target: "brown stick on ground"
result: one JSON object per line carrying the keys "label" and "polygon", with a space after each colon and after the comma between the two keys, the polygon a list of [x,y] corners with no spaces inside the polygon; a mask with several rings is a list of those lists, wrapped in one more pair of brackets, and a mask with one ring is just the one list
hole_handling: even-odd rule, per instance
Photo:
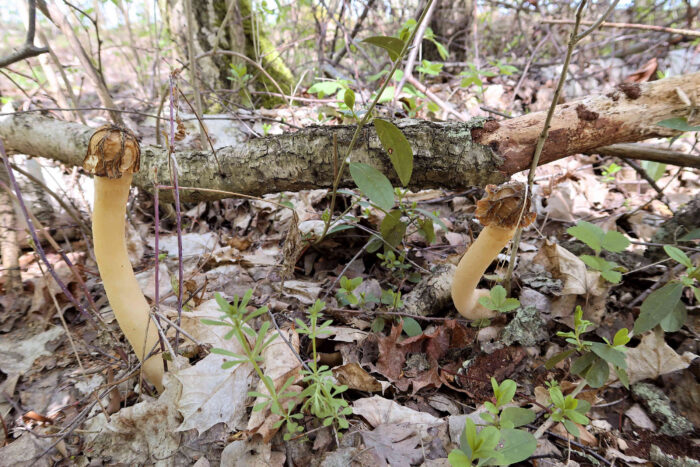
{"label": "brown stick on ground", "polygon": [[[414,190],[427,188],[464,189],[471,186],[503,183],[510,175],[528,168],[545,118],[544,111],[503,121],[437,122],[410,120],[396,120],[414,150],[414,171],[409,187]],[[211,153],[198,151],[177,152],[181,185],[256,195],[276,192],[331,187],[333,180],[333,137],[339,146],[349,145],[355,126],[312,126],[294,133],[252,139],[240,145],[217,150],[221,173]],[[688,117],[690,124],[699,124],[700,118],[698,112],[691,118],[691,108],[678,96],[678,89],[692,100],[699,101],[700,72],[643,84],[624,84],[604,95],[594,95],[557,106],[549,135],[540,163],[544,164],[570,155],[592,151],[602,146],[674,135],[679,133],[656,125],[659,121],[675,117]],[[70,165],[81,165],[92,130],[82,125],[64,122],[34,114],[0,115],[0,137],[16,152],[56,159]],[[369,126],[361,131],[360,140],[350,155],[353,161],[372,165],[391,177],[394,170],[373,128]],[[161,184],[168,184],[168,153],[162,148],[147,146],[141,172],[134,177],[135,185],[147,191],[153,190],[151,175],[157,166]],[[227,195],[189,191],[182,194],[185,201],[221,199]],[[342,182],[343,186],[354,186],[348,175]],[[700,166],[700,161],[690,155],[688,163],[696,161],[694,167]]]}

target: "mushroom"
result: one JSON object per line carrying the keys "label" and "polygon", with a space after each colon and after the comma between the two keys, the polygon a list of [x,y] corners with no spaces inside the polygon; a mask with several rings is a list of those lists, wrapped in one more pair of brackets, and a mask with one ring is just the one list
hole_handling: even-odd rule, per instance
{"label": "mushroom", "polygon": [[127,129],[113,125],[106,125],[97,129],[90,138],[87,154],[83,162],[83,168],[94,176],[94,204],[92,224],[94,250],[97,264],[107,297],[120,327],[143,365],[143,372],[147,381],[154,385],[159,392],[163,390],[162,381],[164,366],[161,356],[155,355],[143,361],[160,340],[155,324],[150,322],[150,308],[138,284],[128,257],[125,233],[125,214],[133,173],[138,172],[140,163],[140,147],[135,135]]}
{"label": "mushroom", "polygon": [[477,202],[475,215],[484,227],[480,234],[461,259],[456,270],[451,289],[452,300],[459,313],[469,319],[481,319],[494,317],[496,312],[488,309],[479,304],[479,298],[489,295],[489,290],[475,289],[486,269],[512,238],[518,226],[524,227],[530,224],[536,217],[535,213],[530,213],[530,198],[525,193],[525,186],[519,182],[509,182],[499,186],[491,185],[486,186],[486,196]]}

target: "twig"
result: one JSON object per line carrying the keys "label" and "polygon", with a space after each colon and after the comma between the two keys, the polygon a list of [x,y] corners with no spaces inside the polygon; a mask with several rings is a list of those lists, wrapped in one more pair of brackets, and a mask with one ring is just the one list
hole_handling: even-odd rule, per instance
{"label": "twig", "polygon": [[[581,0],[576,12],[576,17],[573,29],[571,33],[564,62],[559,80],[544,122],[543,128],[537,141],[535,150],[528,175],[527,188],[527,197],[532,191],[536,170],[546,141],[549,133],[550,125],[568,73],[568,69],[575,46],[581,39],[592,32],[596,25],[605,20],[620,0],[614,0],[606,11],[593,26],[579,35],[578,31],[582,16],[583,10],[586,4],[587,0]],[[512,242],[511,259],[505,277],[505,289],[510,292],[511,280],[522,232],[522,228],[518,228]],[[524,214],[525,202],[520,217]]]}
{"label": "twig", "polygon": [[[372,112],[388,85],[401,62],[401,57],[403,57],[408,49],[408,45],[412,42],[417,30],[425,19],[427,11],[435,0],[428,0],[428,4],[422,13],[410,38],[405,42],[400,54],[395,61],[388,75],[388,79],[385,80],[363,117],[357,125],[347,150],[346,155],[342,160],[341,165],[333,182],[332,191],[336,192],[340,183],[346,164],[349,164],[351,152],[353,149],[362,129],[366,123],[368,123],[372,115]],[[316,243],[320,242],[326,235],[330,226],[335,206],[331,202],[328,218],[324,224],[324,229]]]}
{"label": "twig", "polygon": [[405,79],[418,90],[423,93],[440,107],[448,114],[452,114],[456,116],[460,121],[466,121],[470,120],[470,117],[454,109],[452,105],[444,101],[432,92],[425,86],[413,76],[409,76]]}
{"label": "twig", "polygon": [[599,154],[609,156],[613,156],[630,159],[653,161],[678,166],[700,169],[700,157],[676,151],[648,146],[643,144],[623,143],[597,148],[586,153],[591,154]]}
{"label": "twig", "polygon": [[[668,33],[673,34],[677,34],[694,37],[700,37],[700,32],[694,30],[673,28],[654,25],[627,23],[605,22],[604,21],[599,23],[598,27],[605,27],[625,29],[629,29],[648,30]],[[554,19],[550,20],[542,20],[541,23],[546,24],[573,24],[573,21],[569,20],[561,20]],[[581,24],[588,25],[594,23],[590,21],[582,21]]]}
{"label": "twig", "polygon": [[28,0],[28,23],[25,43],[15,52],[7,56],[0,59],[0,69],[13,63],[48,52],[48,47],[38,47],[34,45],[36,17],[36,0]]}
{"label": "twig", "polygon": [[[181,322],[183,295],[183,279],[184,273],[183,269],[182,240],[180,203],[178,179],[178,168],[177,161],[174,155],[174,146],[175,142],[174,135],[174,99],[173,92],[174,84],[172,72],[169,78],[170,82],[170,133],[169,150],[170,160],[172,164],[171,169],[171,175],[173,182],[174,195],[176,211],[176,226],[178,245],[178,295],[177,308],[178,318],[177,323],[180,324]],[[176,354],[172,357],[175,358],[177,354],[179,338],[179,330],[176,328],[175,341],[175,348]]]}
{"label": "twig", "polygon": [[2,141],[0,138],[0,153],[9,177],[10,182],[16,194],[17,200],[26,222],[37,252],[55,281],[68,300],[72,302],[81,313],[89,320],[94,319],[82,305],[71,293],[57,274],[55,270],[47,258],[39,240],[34,224],[24,201],[22,194],[11,167]]}
{"label": "twig", "polygon": [[421,24],[417,25],[412,44],[412,47],[407,58],[402,77],[395,89],[394,100],[398,97],[407,79],[412,76],[414,66],[416,58],[421,46],[427,25],[434,11],[436,4],[434,1],[433,3],[429,4],[424,14],[424,18]]}

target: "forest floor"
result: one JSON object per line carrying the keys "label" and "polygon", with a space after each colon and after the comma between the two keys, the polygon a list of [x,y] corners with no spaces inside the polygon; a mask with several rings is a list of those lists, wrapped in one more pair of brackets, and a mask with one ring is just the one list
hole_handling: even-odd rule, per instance
{"label": "forest floor", "polygon": [[[50,205],[56,210],[40,216],[84,280],[84,287],[54,248],[46,245],[48,259],[72,294],[89,307],[91,318],[82,315],[47,275],[44,266],[24,238],[20,262],[25,294],[0,297],[0,417],[4,434],[0,450],[1,465],[271,465],[449,465],[446,458],[459,443],[467,418],[483,423],[484,401],[493,401],[492,378],[517,382],[514,402],[537,412],[531,431],[543,425],[551,411],[549,385],[556,380],[565,395],[575,390],[581,378],[572,374],[568,358],[547,369],[544,363],[568,345],[556,332],[571,332],[577,304],[591,323],[585,338],[597,342],[611,340],[619,328],[632,329],[644,297],[679,273],[660,245],[675,244],[697,262],[697,243],[677,240],[700,225],[699,174],[693,169],[654,166],[659,194],[634,168],[619,160],[580,155],[537,168],[532,205],[538,219],[523,234],[514,269],[512,295],[521,306],[489,321],[474,322],[461,318],[437,282],[446,276],[482,228],[473,216],[482,188],[456,193],[436,189],[407,194],[406,201],[434,214],[434,239],[409,230],[399,248],[406,260],[381,250],[367,253],[368,232],[379,230],[384,213],[374,208],[351,208],[357,223],[299,251],[288,247],[291,238],[313,234],[330,202],[325,190],[269,195],[260,200],[232,199],[181,206],[182,251],[178,250],[174,205],[160,202],[160,224],[156,230],[154,197],[144,192],[133,195],[128,244],[132,262],[145,295],[152,302],[158,289],[160,315],[170,322],[180,321],[179,343],[171,325],[166,333],[181,355],[171,365],[160,396],[138,384],[135,356],[124,340],[104,294],[88,239],[83,232],[90,227],[91,180],[78,171],[38,158],[45,185],[83,214],[76,222],[43,193],[26,193],[30,206]],[[687,289],[682,293],[688,319],[674,332],[653,331],[631,339],[626,356],[629,390],[612,374],[599,388],[586,387],[576,397],[591,404],[588,425],[578,425],[579,437],[571,437],[562,423],[553,423],[540,438],[531,465],[700,465],[700,363],[698,302]],[[249,323],[256,331],[267,321],[279,336],[262,354],[264,373],[280,384],[289,378],[298,392],[305,386],[301,372],[314,356],[332,372],[334,384],[348,386],[342,396],[352,410],[344,430],[335,419],[329,427],[305,410],[297,421],[305,431],[286,440],[274,413],[252,410],[260,400],[247,394],[261,383],[249,363],[222,370],[226,357],[210,352],[213,347],[241,353],[240,343],[201,319],[218,320],[222,313],[215,292],[231,303],[251,290],[250,306],[270,309]],[[429,84],[430,90],[445,100],[462,103],[457,110],[471,116],[496,116],[489,109],[546,110],[554,90],[555,70],[540,69],[521,81],[505,75],[489,79],[479,93],[446,82]],[[205,120],[215,148],[290,130],[288,125],[333,124],[342,122],[335,99],[304,93],[305,105],[238,113],[243,119]],[[588,267],[580,257],[593,251],[566,231],[581,220],[627,236],[632,244],[622,253],[603,253],[603,257],[622,266],[621,282],[613,284]],[[593,91],[605,92],[624,79],[649,79],[606,62],[573,72],[567,98]],[[326,303],[322,319],[333,322],[315,343],[298,331],[318,298]],[[124,83],[115,87],[114,97],[119,107],[152,115],[159,111]],[[146,145],[157,142],[154,118],[126,113],[125,120]],[[185,133],[176,148],[200,148],[199,133],[190,113],[181,104],[178,118]],[[480,284],[492,289],[505,274],[510,258],[502,253]],[[17,110],[52,106],[52,102],[31,101],[8,87],[3,96],[14,94]],[[671,143],[680,152],[698,151],[691,133]],[[185,302],[178,317],[177,292],[181,259]],[[106,122],[98,110],[83,113],[92,127]],[[446,118],[425,107],[416,112],[417,118]],[[352,195],[342,194],[339,208],[350,206]],[[354,304],[345,291],[365,298]],[[352,290],[342,278],[357,279]],[[400,291],[403,307],[393,300]],[[154,283],[157,260],[160,280]]]}

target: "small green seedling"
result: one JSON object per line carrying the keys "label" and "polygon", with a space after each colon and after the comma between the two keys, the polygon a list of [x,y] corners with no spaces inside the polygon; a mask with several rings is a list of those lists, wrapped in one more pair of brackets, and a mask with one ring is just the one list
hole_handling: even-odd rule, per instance
{"label": "small green seedling", "polygon": [[448,460],[453,467],[460,467],[488,465],[510,465],[525,460],[533,454],[537,446],[537,441],[531,433],[516,428],[533,422],[537,415],[531,410],[514,406],[504,407],[512,402],[517,388],[516,382],[509,380],[505,380],[499,385],[495,378],[491,378],[492,387],[494,392],[494,398],[484,403],[487,411],[479,415],[487,424],[479,432],[473,420],[467,416],[465,423],[465,429],[460,438],[460,447],[449,453]]}
{"label": "small green seedling", "polygon": [[622,276],[621,272],[626,270],[615,262],[604,260],[600,255],[602,250],[617,253],[624,251],[630,244],[629,240],[621,233],[614,231],[605,231],[599,227],[589,222],[581,221],[576,225],[569,228],[567,232],[593,249],[596,254],[595,256],[585,255],[581,255],[580,259],[589,267],[600,272],[602,277],[611,283],[618,284],[621,280]]}
{"label": "small green seedling", "polygon": [[581,337],[593,323],[583,319],[583,311],[578,305],[574,314],[574,330],[567,332],[557,332],[558,337],[564,337],[567,343],[574,347],[556,355],[546,362],[545,367],[551,369],[559,362],[575,354],[579,356],[572,363],[570,369],[571,373],[583,377],[590,386],[594,388],[603,387],[609,376],[609,363],[613,368],[624,387],[629,387],[629,379],[626,373],[626,365],[625,346],[630,340],[629,333],[626,327],[618,330],[611,343],[604,338],[605,343],[583,340]]}
{"label": "small green seedling", "polygon": [[520,303],[518,299],[514,298],[507,298],[507,293],[504,287],[497,285],[490,290],[489,296],[484,296],[479,298],[479,304],[490,310],[506,313],[514,310],[520,307]]}
{"label": "small green seedling", "polygon": [[340,280],[341,288],[336,293],[336,297],[341,305],[357,305],[360,303],[360,299],[353,292],[357,287],[361,285],[363,281],[362,277],[357,277],[349,280],[346,276],[342,276]]}
{"label": "small green seedling", "polygon": [[580,400],[568,395],[565,397],[559,387],[550,387],[549,392],[550,398],[553,405],[554,409],[548,416],[553,420],[557,422],[561,422],[569,433],[578,438],[580,434],[577,424],[582,425],[587,425],[590,421],[585,414],[590,410],[591,404],[584,400]]}

